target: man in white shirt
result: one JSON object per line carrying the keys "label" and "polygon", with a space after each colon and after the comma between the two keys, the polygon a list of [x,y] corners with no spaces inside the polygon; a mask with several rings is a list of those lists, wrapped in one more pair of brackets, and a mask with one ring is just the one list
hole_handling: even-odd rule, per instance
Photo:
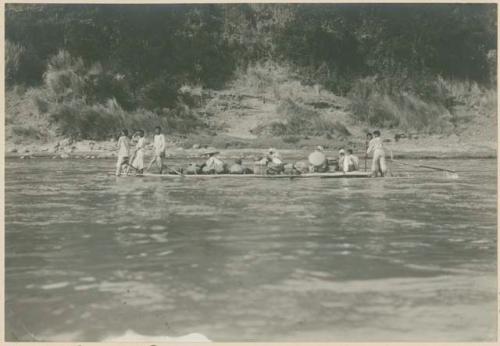
{"label": "man in white shirt", "polygon": [[380,137],[380,131],[377,130],[373,132],[374,138],[370,140],[368,147],[367,154],[373,153],[372,165],[371,170],[372,176],[376,177],[379,172],[383,177],[387,170],[385,159],[385,152],[383,146],[382,140]]}
{"label": "man in white shirt", "polygon": [[129,165],[130,143],[128,136],[128,131],[127,129],[123,129],[121,135],[118,140],[117,145],[118,151],[118,155],[117,153],[118,158],[116,166],[116,173],[114,173],[118,176],[120,175],[122,170],[122,166],[127,165]]}
{"label": "man in white shirt", "polygon": [[359,159],[357,156],[353,155],[353,150],[351,149],[347,149],[347,154],[344,159],[344,162],[342,166],[345,173],[353,171],[357,171],[359,168]]}
{"label": "man in white shirt", "polygon": [[161,132],[161,127],[157,126],[155,129],[155,133],[153,141],[153,145],[154,155],[147,169],[148,171],[151,169],[152,165],[156,163],[159,166],[160,170],[160,174],[162,174],[163,170],[163,159],[165,158],[165,154],[166,144],[165,137]]}
{"label": "man in white shirt", "polygon": [[345,154],[345,150],[343,148],[339,150],[339,157],[337,160],[337,168],[336,170],[340,172],[344,171]]}

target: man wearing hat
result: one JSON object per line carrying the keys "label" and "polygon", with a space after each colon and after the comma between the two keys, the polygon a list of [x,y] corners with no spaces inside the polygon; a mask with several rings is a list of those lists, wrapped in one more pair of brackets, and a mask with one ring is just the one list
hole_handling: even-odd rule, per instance
{"label": "man wearing hat", "polygon": [[267,156],[270,163],[271,162],[278,165],[283,163],[280,156],[279,152],[275,151],[277,150],[273,148],[269,148]]}
{"label": "man wearing hat", "polygon": [[267,174],[279,174],[283,171],[284,167],[283,162],[281,159],[280,155],[274,148],[270,148],[266,157],[267,159]]}
{"label": "man wearing hat", "polygon": [[204,154],[204,155],[208,155],[209,157],[206,162],[202,165],[202,172],[205,174],[221,174],[225,172],[225,165],[223,161],[216,156],[220,152],[214,149],[208,149]]}

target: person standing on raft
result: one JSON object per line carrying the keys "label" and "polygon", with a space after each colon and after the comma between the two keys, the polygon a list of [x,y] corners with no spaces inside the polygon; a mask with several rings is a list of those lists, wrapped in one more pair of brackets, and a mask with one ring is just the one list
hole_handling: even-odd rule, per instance
{"label": "person standing on raft", "polygon": [[155,129],[155,134],[153,140],[153,146],[154,154],[153,158],[149,164],[147,170],[148,171],[151,169],[152,165],[156,163],[160,169],[160,174],[164,173],[163,172],[163,160],[165,157],[165,153],[166,145],[165,136],[161,132],[161,127],[157,126]]}
{"label": "person standing on raft", "polygon": [[336,171],[343,172],[344,170],[345,155],[345,151],[342,147],[338,152],[339,156],[337,160],[337,164]]}
{"label": "person standing on raft", "polygon": [[144,166],[144,159],[145,147],[146,143],[145,142],[144,132],[143,130],[139,130],[137,132],[138,134],[138,138],[136,146],[136,150],[134,156],[131,166],[135,169],[138,174],[143,174]]}
{"label": "person standing on raft", "polygon": [[122,168],[125,165],[129,165],[130,143],[128,136],[128,131],[127,129],[123,129],[117,143],[118,151],[118,155],[117,153],[118,158],[116,166],[116,171],[115,173],[117,177],[121,174]]}
{"label": "person standing on raft", "polygon": [[366,152],[368,149],[369,142],[373,139],[373,137],[372,133],[368,132],[367,131],[365,143],[365,148],[364,165],[364,169],[366,172],[367,168],[367,162],[368,154]]}
{"label": "person standing on raft", "polygon": [[380,131],[377,130],[373,132],[374,138],[370,140],[367,151],[367,154],[373,153],[371,172],[372,176],[376,177],[378,172],[382,177],[386,175],[387,168],[385,160],[385,153],[382,140],[380,137]]}

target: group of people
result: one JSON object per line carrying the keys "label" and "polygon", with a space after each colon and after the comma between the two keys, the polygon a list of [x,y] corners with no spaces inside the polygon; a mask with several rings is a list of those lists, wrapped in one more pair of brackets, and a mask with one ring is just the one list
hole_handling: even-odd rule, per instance
{"label": "group of people", "polygon": [[[127,175],[132,167],[137,173],[142,174],[145,167],[144,160],[146,145],[145,134],[143,130],[137,130],[130,140],[128,129],[123,129],[117,143],[118,151],[118,157],[115,173],[118,177],[126,166],[126,173]],[[159,167],[161,175],[164,167],[163,162],[165,156],[166,142],[165,137],[161,132],[161,127],[155,127],[155,134],[153,138],[153,143],[154,155],[147,168],[149,171],[154,163]],[[131,156],[131,145],[135,145],[135,150]]]}
{"label": "group of people", "polygon": [[[205,162],[201,164],[190,164],[183,172],[187,174],[251,174],[255,173],[264,174],[289,174],[339,172],[349,173],[359,170],[359,158],[354,154],[352,149],[340,149],[338,159],[331,164],[326,157],[323,147],[319,146],[309,156],[309,165],[288,163],[284,163],[279,152],[273,148],[269,149],[264,155],[254,162],[254,170],[243,165],[242,160],[238,159],[230,166],[218,157],[219,152],[215,150],[208,150],[203,154],[208,156]],[[126,175],[132,167],[137,174],[143,174],[145,167],[144,161],[146,145],[144,130],[137,130],[130,140],[128,130],[123,129],[117,143],[118,151],[118,158],[116,166],[116,175],[120,175],[126,167]],[[380,136],[380,131],[375,131],[367,134],[366,149],[366,155],[372,154],[371,176],[385,176],[387,169],[383,142]],[[155,164],[159,169],[161,175],[165,169],[164,163],[166,146],[165,137],[162,133],[161,127],[156,127],[153,139],[153,157],[146,169],[149,171]],[[135,145],[135,150],[131,156],[131,145]],[[178,175],[178,171],[172,170]]]}

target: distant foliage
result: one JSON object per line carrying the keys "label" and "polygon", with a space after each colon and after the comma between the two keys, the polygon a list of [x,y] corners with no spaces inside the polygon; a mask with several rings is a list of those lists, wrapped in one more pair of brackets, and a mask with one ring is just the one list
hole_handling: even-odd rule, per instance
{"label": "distant foliage", "polygon": [[50,58],[47,66],[47,70],[44,75],[44,82],[47,89],[50,92],[57,102],[85,97],[85,75],[86,71],[82,58],[74,58],[66,51],[61,50],[58,54]]}
{"label": "distant foliage", "polygon": [[430,81],[422,82],[427,91],[422,93],[419,89],[392,89],[387,87],[383,81],[378,81],[374,78],[367,78],[357,81],[349,95],[351,102],[351,111],[356,120],[377,127],[393,128],[397,127],[406,130],[417,130],[428,133],[450,133],[455,130],[461,121],[468,121],[455,115],[459,113],[466,113],[470,116],[496,116],[496,100],[495,91],[486,89],[475,82],[467,81],[449,81],[440,77]]}
{"label": "distant foliage", "polygon": [[21,61],[25,53],[25,49],[19,44],[10,42],[9,40],[5,40],[5,76],[7,85],[11,85],[15,82],[18,77],[21,65]]}
{"label": "distant foliage", "polygon": [[44,60],[63,49],[91,64],[99,61],[107,66],[111,66],[131,80],[131,86],[140,88],[168,71],[170,80],[200,84],[212,88],[222,86],[237,68],[260,61],[271,60],[291,63],[310,72],[308,77],[332,89],[345,90],[356,77],[376,74],[404,79],[423,74],[439,74],[446,78],[471,79],[481,82],[490,82],[493,54],[496,49],[496,8],[494,4],[216,4],[194,5],[47,5],[7,4],[6,9],[6,37],[8,41],[30,48],[30,55],[40,56]]}
{"label": "distant foliage", "polygon": [[[282,101],[295,95],[306,97],[303,86],[319,86],[338,95],[347,96],[353,101],[352,110],[356,119],[373,125],[390,127],[443,128],[455,122],[448,119],[458,100],[449,87],[438,80],[477,83],[478,88],[496,88],[496,4],[181,4],[135,5],[55,4],[7,4],[5,35],[6,84],[8,88],[43,85],[46,97],[36,100],[42,113],[51,113],[72,136],[105,136],[104,132],[88,132],[92,121],[106,126],[120,120],[118,108],[106,106],[112,101],[128,116],[142,110],[157,117],[181,131],[199,128],[203,123],[192,110],[200,100],[182,91],[183,86],[196,86],[202,89],[222,89],[236,76],[246,75],[248,88],[263,92],[272,89],[277,99]],[[340,126],[310,114],[305,110],[293,109],[287,121],[274,124],[273,133],[289,136],[297,134],[306,118],[305,132],[310,133],[344,132]],[[290,76],[299,81],[300,86],[290,82]],[[76,128],[70,130],[73,118]]]}
{"label": "distant foliage", "polygon": [[283,142],[288,143],[295,144],[299,142],[301,138],[299,136],[289,135],[291,136],[287,136],[283,137]]}
{"label": "distant foliage", "polygon": [[[121,75],[104,70],[99,62],[89,66],[85,65],[81,58],[76,58],[66,51],[62,50],[49,59],[46,72],[44,76],[44,88],[42,92],[36,94],[33,100],[41,115],[47,113],[53,125],[57,127],[60,135],[80,139],[103,139],[107,138],[124,127],[132,129],[142,129],[153,132],[155,126],[161,125],[168,130],[184,133],[195,130],[204,125],[193,112],[180,99],[175,103],[173,109],[155,107],[151,109],[131,107],[132,103],[126,101],[131,97],[128,84]],[[120,102],[114,95],[122,96]]]}
{"label": "distant foliage", "polygon": [[9,88],[18,85],[23,85],[38,84],[40,81],[40,76],[45,67],[33,49],[27,49],[23,44],[5,39],[5,77],[6,87]]}

